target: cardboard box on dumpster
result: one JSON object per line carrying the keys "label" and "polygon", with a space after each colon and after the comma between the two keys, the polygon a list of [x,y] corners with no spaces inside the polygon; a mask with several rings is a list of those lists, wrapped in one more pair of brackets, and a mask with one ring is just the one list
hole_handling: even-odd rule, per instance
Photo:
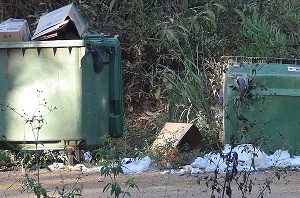
{"label": "cardboard box on dumpster", "polygon": [[79,12],[73,3],[48,13],[40,17],[36,30],[31,40],[42,40],[57,39],[79,39],[85,32],[87,27],[86,23],[79,13]]}
{"label": "cardboard box on dumpster", "polygon": [[24,19],[17,19],[9,18],[8,20],[4,21],[0,24],[0,41],[3,42],[12,42],[25,41],[29,41],[30,39],[30,33],[27,21]]}
{"label": "cardboard box on dumpster", "polygon": [[194,150],[196,149],[200,149],[202,146],[202,137],[198,129],[195,125],[187,123],[172,123],[168,122],[160,132],[158,136],[152,145],[152,150],[154,150],[158,148],[163,148],[169,146],[166,144],[171,144],[171,147],[176,148],[187,146],[188,146],[187,152],[188,151]]}

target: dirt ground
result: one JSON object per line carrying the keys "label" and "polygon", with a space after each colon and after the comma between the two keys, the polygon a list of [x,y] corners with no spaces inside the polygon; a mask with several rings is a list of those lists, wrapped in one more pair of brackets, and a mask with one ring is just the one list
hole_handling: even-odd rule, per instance
{"label": "dirt ground", "polygon": [[[201,179],[209,175],[204,173],[200,174],[187,175],[183,175],[166,173],[161,170],[149,170],[149,171],[137,174],[125,175],[120,175],[117,179],[122,186],[128,178],[133,177],[139,189],[129,189],[132,198],[137,198],[141,197],[146,198],[158,198],[167,197],[174,198],[207,197],[211,197],[211,189],[208,188],[205,181]],[[48,192],[48,196],[59,197],[57,189],[61,190],[63,187],[65,190],[65,195],[72,190],[83,185],[82,197],[94,198],[99,197],[109,197],[109,193],[102,193],[103,188],[110,180],[101,176],[99,172],[85,172],[65,170],[60,170],[49,172],[42,170],[40,173],[40,180],[42,185]],[[282,172],[280,173],[281,179],[273,179],[271,185],[271,193],[266,190],[262,197],[283,198],[299,197],[300,191],[300,171],[290,171],[286,173]],[[16,198],[31,197],[35,197],[34,193],[26,190],[22,192],[22,183],[25,179],[24,175],[19,171],[0,171],[0,182],[1,190],[0,197],[11,197]],[[271,178],[275,175],[274,171],[268,170],[270,171],[253,172],[250,176],[253,182],[253,189],[251,194],[247,194],[247,197],[258,197],[260,193],[265,186],[264,184],[267,178]],[[233,193],[233,197],[243,197],[236,184],[232,185]],[[29,178],[36,178],[36,172],[29,172]],[[222,183],[224,179],[217,180]],[[122,187],[125,191],[127,188]],[[198,182],[200,177],[200,185]],[[218,197],[218,193],[214,194]]]}

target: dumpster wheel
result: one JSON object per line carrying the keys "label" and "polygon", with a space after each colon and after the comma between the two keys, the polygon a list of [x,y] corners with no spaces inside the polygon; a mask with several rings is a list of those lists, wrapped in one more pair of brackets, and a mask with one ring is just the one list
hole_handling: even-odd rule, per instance
{"label": "dumpster wheel", "polygon": [[68,164],[72,166],[74,166],[76,164],[82,163],[83,161],[83,159],[81,151],[78,146],[78,143],[82,142],[80,141],[82,140],[65,140],[64,143],[65,146],[64,147],[67,154],[68,160]]}
{"label": "dumpster wheel", "polygon": [[72,146],[68,145],[64,147],[66,148],[65,149],[67,153],[68,159],[68,164],[72,166],[75,166],[73,165],[78,164],[82,162],[82,158],[81,155],[82,157],[80,150],[77,146]]}

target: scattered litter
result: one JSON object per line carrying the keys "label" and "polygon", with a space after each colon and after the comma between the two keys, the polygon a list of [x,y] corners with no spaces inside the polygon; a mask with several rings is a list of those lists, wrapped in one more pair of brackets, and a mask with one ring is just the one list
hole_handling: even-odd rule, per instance
{"label": "scattered litter", "polygon": [[131,158],[123,158],[121,161],[122,164],[128,164],[136,160],[137,160],[139,159]]}
{"label": "scattered litter", "polygon": [[[245,144],[239,145],[235,147],[232,151],[237,153],[238,157],[238,166],[237,168],[239,172],[243,170],[247,171],[260,170],[272,167],[300,166],[300,156],[296,156],[292,157],[286,150],[278,150],[272,155],[268,155],[258,148],[254,148],[251,144]],[[211,153],[207,154],[202,157],[198,157],[191,165],[192,167],[197,168],[206,172],[213,172],[218,168],[220,172],[225,172],[227,166],[226,166],[225,162],[221,156],[221,154],[224,155],[228,154],[230,151],[230,145],[225,145],[223,151],[220,153]]]}
{"label": "scattered litter", "polygon": [[[88,168],[83,164],[77,164],[74,166],[67,166],[68,169],[72,171],[76,171],[89,172],[100,172],[100,167],[96,167]],[[66,168],[66,167],[63,163],[59,163],[55,162],[54,163],[48,166],[51,170],[58,170]]]}
{"label": "scattered litter", "polygon": [[159,173],[163,174],[170,174],[171,172],[171,170],[163,170],[163,171]]}
{"label": "scattered litter", "polygon": [[167,162],[166,165],[165,163],[166,168],[171,168],[171,164]]}
{"label": "scattered litter", "polygon": [[86,173],[87,172],[100,172],[100,167],[96,167],[88,168],[83,164],[77,164],[74,166],[68,166],[69,170],[74,171],[81,171]]}
{"label": "scattered litter", "polygon": [[186,166],[182,167],[178,170],[170,171],[174,174],[176,174],[181,176],[185,175],[198,174],[203,173],[203,171],[199,168],[195,168],[190,165],[184,165]]}
{"label": "scattered litter", "polygon": [[175,173],[181,176],[185,174],[186,173],[187,173],[185,169],[180,169]]}
{"label": "scattered litter", "polygon": [[172,169],[170,172],[170,174],[174,175],[177,174],[176,170]]}
{"label": "scattered litter", "polygon": [[92,153],[90,151],[86,151],[85,153],[84,151],[84,161],[87,162],[91,162],[92,160]]}
{"label": "scattered litter", "polygon": [[98,178],[97,182],[104,182],[104,180],[100,178]]}
{"label": "scattered litter", "polygon": [[88,169],[84,166],[86,165],[81,164],[77,164],[73,166],[70,165],[68,166],[69,170],[74,171],[84,171]]}
{"label": "scattered litter", "polygon": [[125,160],[124,162],[123,160],[121,166],[124,174],[136,173],[143,172],[147,170],[148,170],[149,166],[150,166],[151,160],[149,156],[146,156],[146,157],[136,160],[126,164]]}
{"label": "scattered litter", "polygon": [[[235,147],[232,151],[237,153],[238,157],[238,165],[237,167],[238,171],[250,171],[268,169],[266,168],[275,167],[282,168],[286,167],[290,167],[294,170],[300,170],[300,156],[291,156],[287,150],[278,150],[272,155],[268,155],[258,148],[254,148],[251,144],[244,144]],[[213,172],[218,168],[220,173],[225,172],[227,167],[225,162],[222,156],[229,154],[230,150],[230,145],[225,145],[223,150],[219,153],[209,153],[201,157],[197,157],[190,165],[186,165],[177,170],[173,169],[168,169],[161,171],[161,175],[162,174],[185,175],[206,173]],[[151,161],[150,157],[146,155],[146,157],[138,159],[134,158],[125,158],[121,160],[121,166],[124,174],[139,173],[149,170],[149,168]],[[87,172],[100,172],[100,167],[87,168],[84,164],[78,164],[74,166],[68,166],[69,169],[72,170]],[[66,167],[61,163],[54,163],[48,167],[52,170],[56,170],[61,169]],[[87,160],[91,159],[91,153],[87,152],[86,151],[85,156]],[[98,178],[98,182],[102,182],[102,180]]]}
{"label": "scattered litter", "polygon": [[54,162],[54,163],[48,166],[51,170],[59,170],[64,168],[66,166],[62,163],[60,163]]}

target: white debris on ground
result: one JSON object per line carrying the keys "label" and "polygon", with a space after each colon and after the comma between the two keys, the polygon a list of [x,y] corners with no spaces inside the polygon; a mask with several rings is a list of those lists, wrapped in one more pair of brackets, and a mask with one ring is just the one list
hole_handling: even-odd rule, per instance
{"label": "white debris on ground", "polygon": [[[268,155],[258,148],[254,148],[251,144],[244,144],[235,147],[232,151],[231,154],[235,152],[238,157],[238,163],[237,170],[240,171],[244,170],[245,171],[263,170],[272,167],[296,167],[300,166],[300,156],[291,156],[287,150],[278,150],[272,155]],[[166,173],[182,175],[187,174],[196,174],[214,172],[218,168],[219,172],[225,172],[226,168],[226,164],[223,156],[227,155],[231,149],[230,145],[225,145],[223,150],[219,153],[212,153],[206,154],[202,157],[198,157],[189,165],[184,166],[177,170],[168,168],[160,173],[164,174]],[[133,158],[124,158],[121,162],[121,166],[124,174],[140,173],[149,170],[151,160],[149,156],[137,159]],[[84,172],[100,172],[100,167],[87,168],[84,164],[78,164],[74,166],[67,166],[71,170],[80,170]],[[64,163],[54,163],[48,167],[52,170],[56,170],[60,169],[65,168]],[[91,156],[86,156],[86,158],[91,159]]]}
{"label": "white debris on ground", "polygon": [[100,172],[100,167],[96,167],[88,168],[83,164],[77,164],[73,166],[69,165],[65,165],[64,163],[58,163],[56,162],[48,166],[52,171],[58,170],[66,168],[72,171],[76,171],[89,172]]}
{"label": "white debris on ground", "polygon": [[[261,170],[272,167],[285,167],[289,166],[293,167],[300,166],[300,156],[291,156],[287,150],[278,150],[272,155],[268,155],[258,148],[254,148],[251,144],[245,144],[239,145],[232,149],[232,153],[236,152],[238,157],[238,162],[237,171],[248,171]],[[201,172],[214,172],[217,168],[221,172],[225,172],[227,167],[223,156],[229,153],[231,149],[230,145],[225,145],[223,150],[219,153],[210,153],[205,155],[201,157],[196,158],[192,164],[190,165],[193,171],[193,172],[197,172],[197,168]],[[186,167],[183,168],[186,169]]]}
{"label": "white debris on ground", "polygon": [[121,166],[124,174],[137,173],[143,172],[147,170],[148,170],[149,167],[151,163],[151,160],[149,156],[147,156],[140,159],[134,160],[133,160],[129,163],[127,163],[127,160],[122,160]]}
{"label": "white debris on ground", "polygon": [[51,170],[59,170],[65,168],[65,167],[64,163],[60,163],[54,162],[54,163],[48,166]]}
{"label": "white debris on ground", "polygon": [[84,154],[84,161],[87,162],[91,162],[92,160],[92,153],[89,151],[85,151],[87,152],[84,152],[83,156]]}
{"label": "white debris on ground", "polygon": [[69,170],[74,171],[81,171],[85,173],[90,172],[100,172],[100,168],[102,168],[98,166],[96,167],[88,168],[83,164],[77,164],[74,166],[70,166],[69,164],[68,168]]}
{"label": "white debris on ground", "polygon": [[[251,144],[243,144],[235,147],[231,152],[231,157],[233,152],[237,153],[238,158],[238,162],[237,171],[246,171],[263,170],[272,167],[300,167],[300,156],[291,156],[287,150],[278,150],[272,155],[268,155],[258,148],[254,148]],[[231,148],[227,143],[221,153],[211,153],[207,154],[202,157],[197,157],[191,165],[187,165],[182,167],[178,170],[171,169],[162,171],[162,175],[163,174],[167,173],[180,175],[189,174],[194,174],[207,173],[214,172],[217,168],[220,173],[225,172],[227,167],[224,157],[221,157],[229,154]]]}

